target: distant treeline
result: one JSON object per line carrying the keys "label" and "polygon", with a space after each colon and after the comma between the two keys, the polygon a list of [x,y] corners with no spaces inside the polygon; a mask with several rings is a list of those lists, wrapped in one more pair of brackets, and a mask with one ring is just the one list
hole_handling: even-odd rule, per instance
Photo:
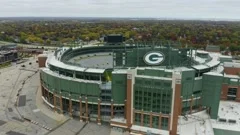
{"label": "distant treeline", "polygon": [[80,41],[84,41],[99,40],[103,36],[109,34],[122,34],[126,37],[127,41],[125,42],[144,41],[149,41],[170,40],[174,41],[179,42],[183,45],[188,45],[197,48],[204,48],[208,44],[215,45],[219,45],[223,51],[228,46],[231,51],[236,50],[240,50],[240,23],[238,22],[205,21],[178,21],[168,20],[166,21],[160,20],[101,20],[87,21],[81,20],[57,20],[53,21],[49,20],[41,21],[37,20],[31,21],[22,21],[12,20],[10,21],[0,21],[0,40],[21,43],[34,43],[47,45],[54,44],[76,42]]}

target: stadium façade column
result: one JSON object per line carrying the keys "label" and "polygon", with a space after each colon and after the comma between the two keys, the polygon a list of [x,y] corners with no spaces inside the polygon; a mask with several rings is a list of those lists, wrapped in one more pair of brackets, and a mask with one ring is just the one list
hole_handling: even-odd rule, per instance
{"label": "stadium fa\u00e7ade column", "polygon": [[128,72],[127,77],[127,85],[126,100],[126,123],[128,128],[130,129],[132,124],[132,110],[131,112],[132,108],[132,74],[129,74]]}
{"label": "stadium fa\u00e7ade column", "polygon": [[53,97],[54,101],[53,99],[54,107],[54,111],[55,113],[57,109],[56,104],[56,92],[53,92]]}
{"label": "stadium fa\u00e7ade column", "polygon": [[111,99],[111,119],[115,118],[114,117],[114,113],[113,104],[113,99]]}
{"label": "stadium fa\u00e7ade column", "polygon": [[60,93],[60,113],[63,114],[63,109],[62,96],[61,91]]}
{"label": "stadium fa\u00e7ade column", "polygon": [[72,116],[72,101],[71,94],[69,94],[69,114],[71,118]]}
{"label": "stadium fa\u00e7ade column", "polygon": [[240,86],[238,86],[237,91],[236,98],[236,102],[240,102]]}
{"label": "stadium fa\u00e7ade column", "polygon": [[80,120],[82,123],[82,99],[80,95],[79,100],[79,114]]}
{"label": "stadium fa\u00e7ade column", "polygon": [[38,62],[39,68],[47,67],[44,65],[46,64],[47,56],[46,54],[42,54],[38,55]]}
{"label": "stadium fa\u00e7ade column", "polygon": [[85,116],[86,122],[89,122],[88,111],[88,99],[89,98],[85,97],[85,111],[86,109]]}
{"label": "stadium fa\u00e7ade column", "polygon": [[222,84],[221,96],[221,100],[227,100],[228,90],[228,84]]}
{"label": "stadium fa\u00e7ade column", "polygon": [[101,101],[102,100],[98,99],[98,116],[97,121],[98,125],[101,125]]}
{"label": "stadium fa\u00e7ade column", "polygon": [[181,75],[178,73],[174,73],[173,78],[173,100],[172,98],[173,103],[172,108],[173,106],[172,113],[172,118],[170,118],[171,121],[169,129],[170,131],[170,135],[177,135],[178,118],[179,114],[180,116],[181,110],[180,112],[181,106],[181,101],[182,103],[181,96],[181,86],[182,88],[181,81]]}

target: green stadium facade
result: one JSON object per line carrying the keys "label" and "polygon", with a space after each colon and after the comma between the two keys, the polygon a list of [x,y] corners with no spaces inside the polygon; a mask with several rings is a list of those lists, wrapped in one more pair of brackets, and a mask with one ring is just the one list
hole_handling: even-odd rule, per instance
{"label": "green stadium facade", "polygon": [[90,45],[72,48],[60,48],[53,53],[39,57],[39,63],[41,66],[40,78],[42,90],[42,100],[55,111],[61,113],[80,119],[80,121],[96,121],[99,125],[103,122],[109,122],[112,127],[120,129],[124,131],[128,131],[132,134],[148,134],[175,135],[179,134],[184,135],[200,133],[210,135],[221,135],[226,133],[231,134],[240,134],[240,129],[231,126],[239,126],[239,120],[237,116],[234,118],[231,114],[226,115],[226,109],[232,102],[235,106],[231,109],[237,108],[240,97],[239,83],[240,78],[236,75],[229,75],[224,73],[224,62],[220,61],[221,54],[194,50],[187,48],[180,48],[167,45],[117,45],[113,46],[101,45],[97,46]]}

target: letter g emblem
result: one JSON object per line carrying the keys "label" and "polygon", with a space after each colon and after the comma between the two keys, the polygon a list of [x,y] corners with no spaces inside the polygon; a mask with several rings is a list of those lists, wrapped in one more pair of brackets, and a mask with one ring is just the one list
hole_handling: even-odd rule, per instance
{"label": "letter g emblem", "polygon": [[160,52],[150,52],[144,55],[144,62],[149,65],[158,65],[164,61],[164,55]]}

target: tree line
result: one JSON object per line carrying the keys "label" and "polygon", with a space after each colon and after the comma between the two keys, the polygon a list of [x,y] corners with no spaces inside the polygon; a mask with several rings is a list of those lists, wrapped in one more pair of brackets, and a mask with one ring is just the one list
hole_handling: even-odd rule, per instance
{"label": "tree line", "polygon": [[35,43],[47,45],[53,44],[68,43],[78,41],[85,41],[98,40],[105,35],[110,34],[123,34],[126,38],[127,41],[152,41],[167,40],[176,41],[181,43],[190,45],[196,48],[202,48],[209,44],[212,45],[219,45],[223,51],[227,46],[232,50],[240,50],[240,30],[240,22],[229,22],[207,21],[190,21],[170,20],[166,21],[160,20],[120,20],[116,21],[112,20],[106,21],[100,21],[102,20],[92,22],[75,20],[41,21],[29,21],[18,21],[4,22],[0,23],[0,40],[13,42],[20,43]]}

